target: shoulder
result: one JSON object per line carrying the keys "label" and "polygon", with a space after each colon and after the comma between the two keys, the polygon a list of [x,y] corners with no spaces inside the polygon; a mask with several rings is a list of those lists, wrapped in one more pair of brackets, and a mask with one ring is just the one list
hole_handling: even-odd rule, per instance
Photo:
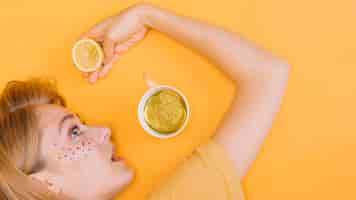
{"label": "shoulder", "polygon": [[192,199],[203,199],[208,200],[212,199],[231,200],[243,200],[243,195],[239,178],[233,165],[232,161],[228,160],[227,156],[224,151],[220,146],[220,145],[213,141],[210,141],[198,147],[192,155],[186,158],[172,175],[165,180],[156,191],[152,193],[149,199],[151,200],[168,199],[184,199],[188,200]]}

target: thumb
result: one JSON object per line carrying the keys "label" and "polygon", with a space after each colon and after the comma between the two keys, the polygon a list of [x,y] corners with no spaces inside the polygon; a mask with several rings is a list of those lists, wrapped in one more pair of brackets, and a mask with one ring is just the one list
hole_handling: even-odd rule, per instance
{"label": "thumb", "polygon": [[115,41],[108,37],[106,38],[105,39],[103,43],[104,55],[105,53],[104,64],[105,64],[109,63],[112,59],[114,55],[115,45]]}

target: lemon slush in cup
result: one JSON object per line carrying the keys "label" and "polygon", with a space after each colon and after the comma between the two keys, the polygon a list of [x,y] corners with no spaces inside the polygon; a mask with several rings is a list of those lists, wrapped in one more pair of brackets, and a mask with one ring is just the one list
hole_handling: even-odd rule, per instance
{"label": "lemon slush in cup", "polygon": [[147,133],[154,137],[164,139],[174,137],[181,133],[187,125],[190,117],[190,107],[187,99],[183,93],[176,88],[172,86],[166,85],[158,85],[151,80],[146,80],[148,84],[149,88],[144,94],[141,99],[138,106],[138,119],[141,126]]}

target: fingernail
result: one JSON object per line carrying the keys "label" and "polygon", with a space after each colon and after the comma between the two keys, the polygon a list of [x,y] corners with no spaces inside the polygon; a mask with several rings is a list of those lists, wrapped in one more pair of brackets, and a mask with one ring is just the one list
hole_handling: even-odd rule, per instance
{"label": "fingernail", "polygon": [[103,78],[105,75],[106,74],[104,70],[102,70],[101,72],[100,70],[99,77],[99,78]]}
{"label": "fingernail", "polygon": [[106,64],[107,65],[110,61],[110,59],[109,58],[105,58],[103,62],[103,66],[104,68]]}
{"label": "fingernail", "polygon": [[[89,77],[88,81],[89,79],[89,83],[94,84],[97,80],[97,74],[93,74]],[[96,72],[95,72],[93,73],[98,73]]]}
{"label": "fingernail", "polygon": [[92,79],[88,79],[88,80],[90,84],[94,84],[95,82],[96,81]]}
{"label": "fingernail", "polygon": [[107,65],[102,69],[104,70],[100,71],[99,76],[101,78],[105,77],[107,74],[107,73],[112,66],[112,63],[111,63]]}

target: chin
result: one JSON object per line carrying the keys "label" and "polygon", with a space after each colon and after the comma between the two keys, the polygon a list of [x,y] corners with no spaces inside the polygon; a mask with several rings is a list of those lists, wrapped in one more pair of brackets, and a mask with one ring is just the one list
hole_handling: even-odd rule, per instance
{"label": "chin", "polygon": [[113,171],[111,175],[107,180],[104,187],[101,187],[102,192],[99,192],[103,195],[100,195],[102,200],[103,199],[112,199],[116,197],[128,187],[132,182],[134,178],[134,171],[131,169],[127,167],[123,168],[123,163],[120,164],[116,163],[111,167]]}
{"label": "chin", "polygon": [[110,187],[106,189],[112,188],[110,189],[111,193],[114,196],[126,189],[129,184],[133,182],[134,176],[134,170],[128,166],[124,158],[118,156],[114,153],[115,151],[115,146],[113,146],[112,150],[110,162],[111,168],[111,181],[108,180],[110,185]]}
{"label": "chin", "polygon": [[120,192],[126,188],[132,182],[134,178],[134,170],[127,166],[124,160],[119,160],[121,161],[112,162],[113,175],[114,179],[115,190],[118,192]]}

